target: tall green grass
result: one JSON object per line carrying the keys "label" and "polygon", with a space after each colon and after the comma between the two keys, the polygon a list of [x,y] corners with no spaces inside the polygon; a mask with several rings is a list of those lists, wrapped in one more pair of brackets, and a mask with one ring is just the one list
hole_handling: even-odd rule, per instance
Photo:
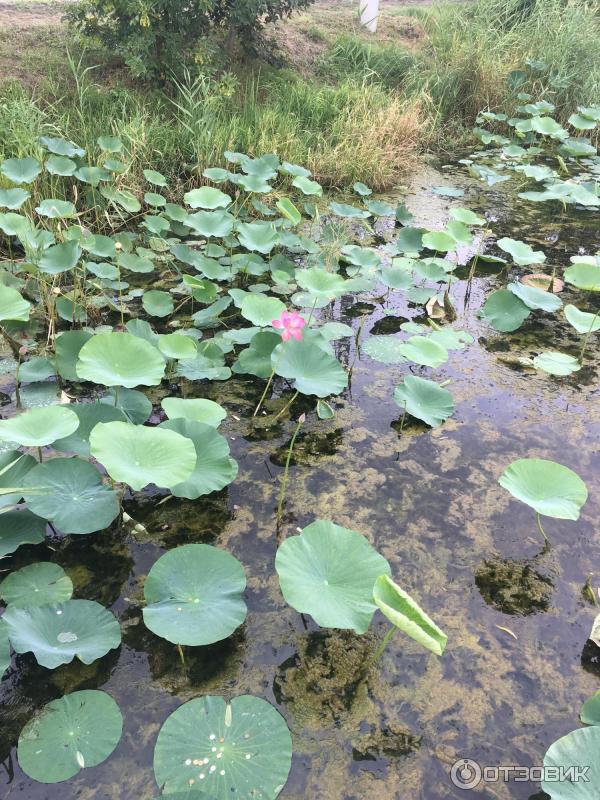
{"label": "tall green grass", "polygon": [[36,93],[16,82],[0,90],[0,157],[41,155],[38,140],[41,135],[63,136],[86,148],[93,162],[97,154],[96,138],[110,133],[122,138],[130,167],[126,177],[129,188],[135,191],[143,186],[143,169],[152,168],[166,174],[176,195],[185,185],[198,182],[205,167],[225,165],[223,154],[225,150],[238,150],[256,155],[274,151],[283,159],[306,165],[323,184],[345,188],[357,180],[369,182],[376,190],[393,187],[402,171],[415,164],[420,121],[418,109],[390,96],[382,86],[369,87],[351,79],[334,86],[305,80],[292,73],[254,72],[235,92],[225,91],[219,81],[202,75],[175,83],[170,94],[134,87],[108,87],[97,80],[97,71],[71,59],[69,77]]}
{"label": "tall green grass", "polygon": [[515,95],[505,79],[510,72],[523,67],[528,59],[542,62],[546,67],[529,71],[528,81],[519,89],[550,99],[557,107],[559,116],[565,120],[578,104],[591,104],[600,100],[600,5],[582,0],[479,0],[472,4],[461,6],[438,5],[425,21],[426,39],[414,69],[405,85],[406,91],[422,94],[439,124],[452,123],[471,125],[478,110],[485,107],[509,111]]}

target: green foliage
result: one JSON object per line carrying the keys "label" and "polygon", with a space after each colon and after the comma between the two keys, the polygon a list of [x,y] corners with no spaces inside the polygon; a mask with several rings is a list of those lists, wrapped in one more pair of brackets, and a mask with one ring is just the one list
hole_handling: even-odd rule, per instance
{"label": "green foliage", "polygon": [[84,0],[67,11],[71,24],[88,36],[97,37],[113,52],[119,54],[136,77],[165,79],[173,73],[181,74],[183,64],[188,60],[202,58],[198,42],[216,26],[229,29],[231,35],[238,34],[245,46],[249,46],[256,31],[266,22],[272,22],[290,14],[295,10],[308,6],[313,0]]}

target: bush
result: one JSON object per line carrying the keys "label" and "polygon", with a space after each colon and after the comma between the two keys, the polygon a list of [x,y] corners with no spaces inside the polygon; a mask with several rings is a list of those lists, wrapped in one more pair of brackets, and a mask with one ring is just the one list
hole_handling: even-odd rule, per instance
{"label": "bush", "polygon": [[164,79],[179,73],[190,56],[203,61],[198,44],[212,31],[220,29],[228,31],[228,40],[231,45],[237,36],[246,46],[251,42],[257,30],[266,22],[272,22],[310,4],[314,0],[82,0],[68,9],[67,16],[73,26],[85,34],[99,39],[113,52],[122,58],[135,77]]}

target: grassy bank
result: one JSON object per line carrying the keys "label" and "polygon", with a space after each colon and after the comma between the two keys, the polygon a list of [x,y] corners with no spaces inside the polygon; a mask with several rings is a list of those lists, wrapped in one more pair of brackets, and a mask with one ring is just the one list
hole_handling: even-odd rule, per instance
{"label": "grassy bank", "polygon": [[[74,59],[67,61],[68,33],[54,20],[53,28],[24,29],[25,45],[13,48],[14,36],[8,27],[0,28],[0,64],[10,61],[12,80],[5,71],[0,96],[0,156],[36,154],[38,136],[45,134],[64,136],[93,151],[98,135],[118,134],[128,147],[128,181],[133,189],[142,182],[142,169],[150,167],[164,172],[177,189],[197,179],[206,166],[221,165],[224,149],[258,154],[275,150],[282,158],[305,165],[326,185],[344,189],[358,179],[378,190],[391,189],[415,164],[420,153],[429,148],[452,149],[469,137],[477,112],[484,107],[510,112],[518,90],[553,101],[563,122],[579,103],[590,104],[600,96],[599,9],[580,0],[478,0],[467,5],[404,8],[386,5],[380,32],[374,40],[357,28],[353,4],[317,4],[309,11],[268,31],[276,59],[289,63],[285,70],[263,64],[235,65],[231,72],[214,71],[182,82],[168,94],[156,88],[135,85],[105,52],[88,51],[80,61],[80,43],[70,41]],[[528,59],[538,62],[526,68],[519,86],[505,80],[511,71],[523,68]]]}

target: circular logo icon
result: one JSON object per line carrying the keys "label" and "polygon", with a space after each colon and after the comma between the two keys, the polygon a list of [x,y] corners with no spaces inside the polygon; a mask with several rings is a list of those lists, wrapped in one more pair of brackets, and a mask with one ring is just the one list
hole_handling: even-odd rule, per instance
{"label": "circular logo icon", "polygon": [[460,789],[469,790],[474,788],[480,783],[482,776],[482,770],[478,763],[470,759],[461,759],[455,762],[451,769],[451,779],[454,785]]}

